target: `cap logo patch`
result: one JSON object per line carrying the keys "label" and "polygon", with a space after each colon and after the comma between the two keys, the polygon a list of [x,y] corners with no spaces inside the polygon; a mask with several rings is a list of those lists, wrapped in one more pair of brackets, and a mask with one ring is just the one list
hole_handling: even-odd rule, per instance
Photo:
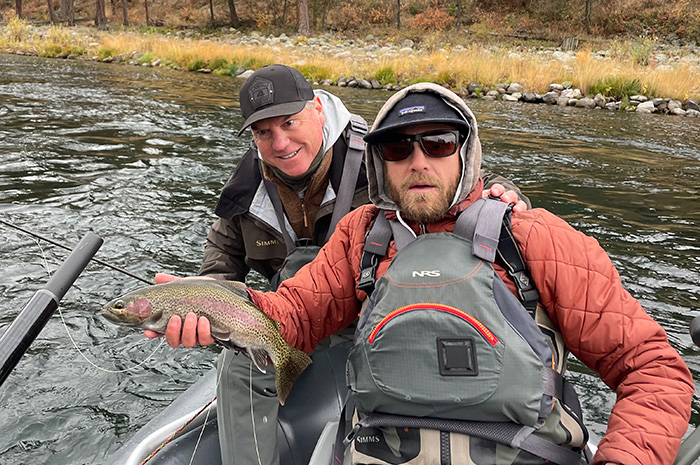
{"label": "cap logo patch", "polygon": [[401,109],[398,116],[400,117],[408,115],[415,113],[424,113],[425,111],[425,106],[421,105],[416,105],[418,106],[414,106]]}
{"label": "cap logo patch", "polygon": [[253,106],[253,109],[256,110],[261,107],[273,103],[274,90],[273,83],[269,80],[257,77],[248,90],[249,98]]}

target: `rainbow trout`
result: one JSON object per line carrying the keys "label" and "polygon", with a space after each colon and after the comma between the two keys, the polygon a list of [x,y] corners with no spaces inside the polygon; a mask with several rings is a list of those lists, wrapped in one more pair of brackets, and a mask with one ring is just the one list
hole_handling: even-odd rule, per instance
{"label": "rainbow trout", "polygon": [[208,319],[211,325],[211,336],[220,344],[227,348],[245,351],[259,370],[264,373],[269,357],[275,369],[277,392],[280,404],[284,405],[294,380],[312,361],[307,355],[291,346],[281,336],[279,322],[270,318],[250,301],[244,284],[228,281],[197,279],[186,279],[139,288],[106,304],[102,312],[104,317],[116,323],[144,328],[164,334],[170,316],[177,315],[184,319],[186,313],[193,312]]}

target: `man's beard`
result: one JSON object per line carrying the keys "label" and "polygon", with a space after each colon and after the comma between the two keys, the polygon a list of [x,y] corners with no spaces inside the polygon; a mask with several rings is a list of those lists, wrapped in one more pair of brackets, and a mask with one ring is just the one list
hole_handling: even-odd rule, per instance
{"label": "man's beard", "polygon": [[[437,177],[424,174],[415,173],[410,176],[398,187],[393,183],[391,179],[387,179],[387,191],[393,201],[397,204],[402,215],[406,219],[422,223],[431,223],[442,220],[450,207],[455,194],[459,178],[455,176],[447,186]],[[438,190],[425,193],[415,193],[409,192],[410,186],[418,182],[423,182],[434,186]]]}

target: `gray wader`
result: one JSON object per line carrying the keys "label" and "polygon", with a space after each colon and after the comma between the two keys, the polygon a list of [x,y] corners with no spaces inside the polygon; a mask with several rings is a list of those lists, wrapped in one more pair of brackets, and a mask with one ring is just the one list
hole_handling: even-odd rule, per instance
{"label": "gray wader", "polygon": [[[277,438],[279,400],[276,395],[274,368],[268,365],[266,374],[261,373],[255,366],[251,366],[251,360],[244,355],[230,350],[224,350],[217,360],[217,369],[220,379],[217,389],[218,409],[217,415],[222,465],[276,465],[280,463]],[[355,324],[319,342],[311,356],[320,353],[337,344],[352,340],[355,332]],[[251,410],[251,391],[253,400]],[[258,462],[258,451],[261,457]]]}
{"label": "gray wader", "polygon": [[[217,368],[220,379],[217,388],[217,399],[228,399],[223,402],[218,402],[218,424],[222,461],[222,465],[251,465],[261,463],[265,465],[279,465],[279,456],[277,446],[277,421],[279,402],[276,394],[274,368],[269,364],[267,373],[263,374],[254,367],[248,357],[225,349],[218,358]],[[258,461],[258,451],[261,457]]]}

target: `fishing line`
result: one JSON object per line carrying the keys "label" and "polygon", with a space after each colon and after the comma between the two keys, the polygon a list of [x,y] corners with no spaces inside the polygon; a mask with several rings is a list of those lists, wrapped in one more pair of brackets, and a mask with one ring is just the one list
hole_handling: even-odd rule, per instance
{"label": "fishing line", "polygon": [[[73,249],[60,243],[51,239],[28,230],[1,219],[0,220],[0,224],[13,228],[31,236],[36,239],[40,239],[59,247],[67,250],[72,251]],[[129,276],[133,278],[148,284],[153,284],[153,282],[132,273],[127,270],[118,267],[94,257],[92,257],[91,260],[102,265]]]}
{"label": "fishing line", "polygon": [[258,442],[255,423],[253,401],[252,376],[253,361],[250,358],[249,373],[249,383],[250,403],[250,407],[251,417],[253,436],[258,463],[260,465],[262,465],[261,460],[260,454],[258,446]]}
{"label": "fishing line", "polygon": [[[203,424],[201,429],[190,460],[189,465],[192,465],[197,450],[202,438],[211,409],[209,409],[203,421]],[[218,387],[219,387],[223,370],[217,370],[217,380],[215,388],[215,392],[218,392]],[[222,361],[221,363],[223,367],[225,361],[226,355],[226,349],[224,349],[222,353]],[[194,420],[201,412],[200,410],[190,421]],[[216,395],[212,400],[208,405],[216,399]]]}
{"label": "fishing line", "polygon": [[[122,370],[111,370],[99,366],[90,360],[82,351],[78,346],[71,334],[66,322],[60,306],[58,306],[57,309],[63,325],[70,340],[73,346],[86,361],[95,368],[106,373],[121,373],[128,372],[140,367],[152,358],[161,347],[164,341],[162,337],[158,345],[148,357],[136,365]],[[45,252],[39,241],[34,236],[33,239],[36,243],[41,253],[45,268],[50,279],[51,277],[51,272]]]}
{"label": "fishing line", "polygon": [[[175,432],[155,450],[141,462],[142,465],[149,461],[155,454],[161,450],[174,438],[206,409],[208,409],[190,460],[189,465],[192,465],[197,450],[202,438],[211,410],[210,406],[216,399],[216,395],[209,402]],[[136,365],[122,370],[112,370],[101,367],[90,360],[81,350],[72,336],[66,322],[63,314],[59,305],[58,310],[62,323],[73,346],[86,361],[95,368],[106,373],[122,373],[131,371],[141,366],[150,360],[161,347],[165,341],[165,338],[161,338],[159,344],[148,357]],[[16,229],[29,235],[37,245],[42,255],[43,263],[49,277],[51,279],[51,271],[46,254],[38,239],[45,241],[59,247],[72,251],[72,249],[51,239],[45,237],[15,225],[4,220],[0,219],[0,224]],[[93,257],[91,260],[102,265],[120,272],[145,283],[149,285],[153,283],[130,272]],[[215,389],[218,389],[221,379],[221,372],[218,375]],[[256,438],[256,452],[258,452],[258,463],[261,464]],[[222,361],[225,360],[226,355],[225,350],[222,356]],[[252,395],[252,372],[251,374],[251,397]]]}
{"label": "fishing line", "polygon": [[[140,465],[144,465],[149,461],[194,420],[206,409],[207,411],[197,440],[195,444],[189,465],[192,465],[195,455],[204,433],[211,409],[212,408],[207,409],[217,398],[217,396],[215,396],[186,422],[181,426],[140,463]],[[223,371],[223,370],[217,370],[217,379],[215,388],[215,392],[217,391],[220,384]],[[222,353],[221,365],[223,366],[226,358],[226,353],[225,349]]]}

